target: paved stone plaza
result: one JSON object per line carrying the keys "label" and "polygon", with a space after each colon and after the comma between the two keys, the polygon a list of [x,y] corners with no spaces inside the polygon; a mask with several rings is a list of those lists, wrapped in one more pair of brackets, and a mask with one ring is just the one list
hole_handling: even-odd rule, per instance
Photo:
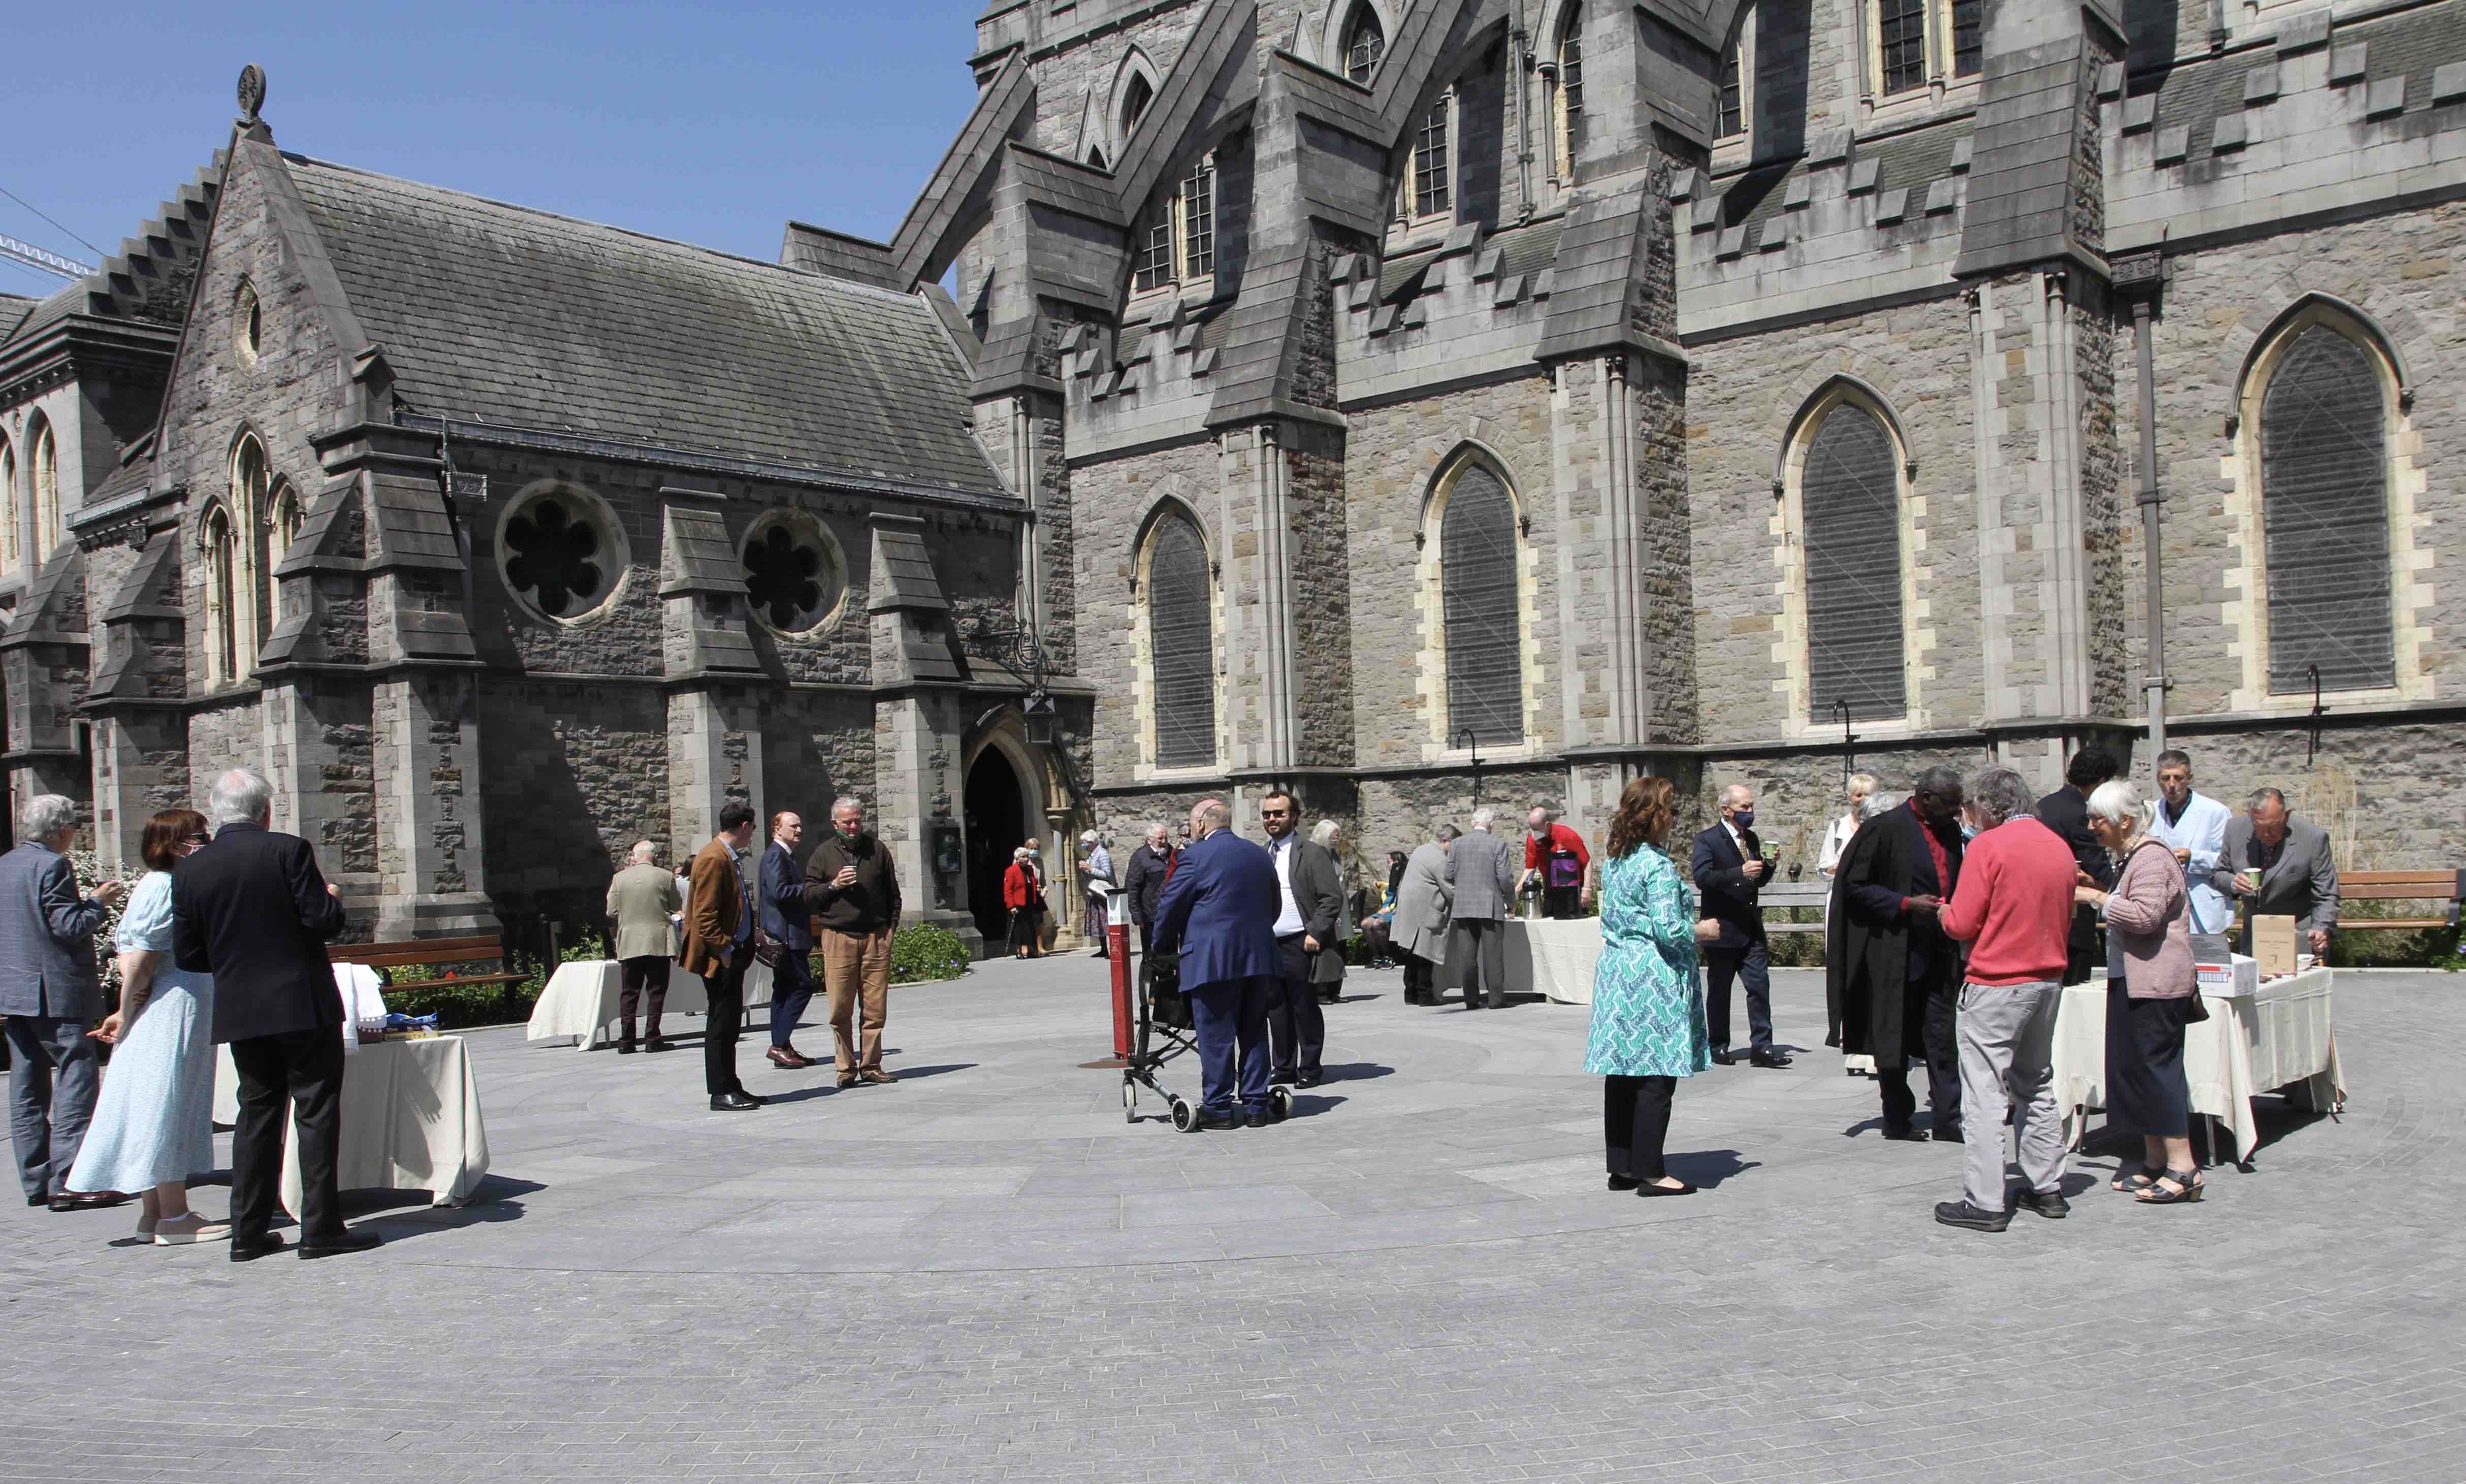
{"label": "paved stone plaza", "polygon": [[[1187,1135],[1121,1118],[1117,1074],[1076,1068],[1109,1049],[1101,963],[989,963],[959,983],[896,992],[889,1027],[902,1087],[835,1092],[828,1075],[742,1064],[772,1108],[747,1116],[704,1112],[697,1054],[626,1058],[524,1045],[517,1029],[474,1034],[495,1171],[471,1209],[372,1211],[390,1243],[370,1257],[233,1267],[222,1250],[115,1247],[131,1216],[7,1210],[6,1478],[118,1480],[827,1478],[858,1480],[2164,1479],[2466,1479],[2455,1149],[2466,1105],[2449,1050],[2466,1037],[2466,983],[2448,977],[2347,976],[2337,1013],[2353,1106],[2342,1122],[2273,1113],[2254,1173],[2216,1170],[2203,1206],[2141,1211],[2103,1189],[2104,1154],[2078,1167],[2075,1215],[1987,1236],[1936,1226],[1929,1206],[1953,1192],[1958,1150],[1877,1138],[1872,1088],[1816,1048],[1784,1072],[1720,1068],[1681,1087],[1670,1141],[1676,1172],[1711,1188],[1690,1201],[1646,1202],[1601,1188],[1597,1082],[1579,1074],[1585,1011],[1533,1003],[1476,1016],[1401,1006],[1394,974],[1359,975],[1330,1018],[1329,1081],[1275,1130]],[[1813,1049],[1823,1032],[1817,977],[1780,975],[1782,1039]]]}

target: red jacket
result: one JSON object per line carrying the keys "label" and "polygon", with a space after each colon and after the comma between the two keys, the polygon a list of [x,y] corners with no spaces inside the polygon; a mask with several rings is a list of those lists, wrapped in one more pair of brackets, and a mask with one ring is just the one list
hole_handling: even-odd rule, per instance
{"label": "red jacket", "polygon": [[2019,817],[1977,836],[1966,845],[1953,898],[1940,911],[1939,925],[1949,937],[1972,944],[1965,979],[1984,985],[2006,985],[2039,980],[2061,980],[2066,971],[2077,862],[2065,840],[2034,818]]}
{"label": "red jacket", "polygon": [[[1572,851],[1576,856],[1580,874],[1589,869],[1589,854],[1581,835],[1571,827],[1559,822],[1550,824],[1549,848],[1564,848]],[[1539,870],[1544,864],[1544,845],[1540,839],[1532,835],[1529,830],[1525,838],[1524,866],[1528,870]]]}
{"label": "red jacket", "polygon": [[1032,869],[1022,862],[1014,862],[1006,870],[1003,883],[1003,900],[1006,908],[1015,909],[1033,907],[1041,901],[1041,893],[1036,876]]}

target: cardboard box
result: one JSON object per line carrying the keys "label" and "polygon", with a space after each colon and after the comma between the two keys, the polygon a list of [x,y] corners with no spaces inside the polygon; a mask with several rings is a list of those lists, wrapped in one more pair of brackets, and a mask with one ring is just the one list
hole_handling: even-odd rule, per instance
{"label": "cardboard box", "polygon": [[2225,961],[2204,959],[2196,963],[2198,991],[2204,995],[2229,997],[2250,997],[2256,992],[2258,982],[2257,962],[2247,955],[2229,955]]}
{"label": "cardboard box", "polygon": [[2258,976],[2263,979],[2290,976],[2298,972],[2298,943],[2297,919],[2291,915],[2256,915],[2252,920],[2252,936]]}

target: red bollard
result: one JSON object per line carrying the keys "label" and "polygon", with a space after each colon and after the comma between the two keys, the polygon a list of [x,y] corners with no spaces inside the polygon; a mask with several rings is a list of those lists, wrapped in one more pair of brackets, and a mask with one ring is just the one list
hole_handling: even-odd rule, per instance
{"label": "red bollard", "polygon": [[1132,1018],[1127,892],[1117,890],[1108,893],[1106,937],[1111,973],[1115,1058],[1127,1061],[1132,1052]]}

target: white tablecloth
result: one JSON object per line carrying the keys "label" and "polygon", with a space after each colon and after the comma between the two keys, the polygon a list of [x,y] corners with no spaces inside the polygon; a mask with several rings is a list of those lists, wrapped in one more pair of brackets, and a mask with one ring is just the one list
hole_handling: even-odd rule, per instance
{"label": "white tablecloth", "polygon": [[1504,942],[1506,989],[1511,993],[1535,992],[1559,1003],[1588,1004],[1592,1001],[1594,974],[1603,941],[1599,917],[1558,920],[1511,918],[1505,922]]}
{"label": "white tablecloth", "polygon": [[[2260,985],[2253,997],[2205,995],[2209,1019],[2186,1027],[2185,1066],[2192,1111],[2219,1118],[2232,1130],[2237,1160],[2248,1160],[2257,1145],[2258,1130],[2251,1101],[2253,1094],[2299,1084],[2297,1098],[2310,1107],[2331,1110],[2343,1104],[2346,1091],[2335,1045],[2331,1014],[2334,969],[2320,968]],[[2064,990],[2053,1046],[2053,1086],[2069,1139],[2077,1139],[2086,1122],[2085,1108],[2103,1107],[2107,986],[2101,979]]]}
{"label": "white tablecloth", "polygon": [[[431,1191],[436,1205],[461,1205],[476,1189],[490,1165],[480,1095],[461,1037],[442,1036],[423,1039],[391,1039],[362,1046],[346,1063],[341,1096],[338,1187],[342,1189],[416,1189]],[[237,1078],[227,1046],[218,1048],[213,1117],[220,1123],[236,1122]],[[281,1200],[296,1217],[302,1193],[296,1127],[286,1140]]]}
{"label": "white tablecloth", "polygon": [[[612,1039],[619,1019],[621,969],[616,960],[577,960],[561,963],[544,988],[527,1025],[527,1042],[572,1038],[577,1050],[590,1050],[603,1039]],[[671,962],[662,1016],[706,1015],[707,992],[701,978]],[[770,1004],[772,970],[757,961],[749,967],[744,986],[747,1008]]]}

